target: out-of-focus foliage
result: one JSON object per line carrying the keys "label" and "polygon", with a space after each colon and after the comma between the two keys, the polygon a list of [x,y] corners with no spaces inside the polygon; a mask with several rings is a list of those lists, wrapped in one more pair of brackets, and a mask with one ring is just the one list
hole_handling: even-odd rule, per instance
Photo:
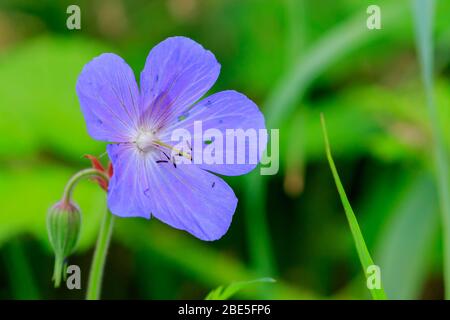
{"label": "out-of-focus foliage", "polygon": [[275,280],[271,278],[260,278],[262,279],[250,280],[252,281],[238,282],[232,283],[226,287],[220,286],[210,292],[205,298],[205,300],[226,300],[232,297],[238,292],[246,287],[254,284],[266,282],[275,282]]}
{"label": "out-of-focus foliage", "polygon": [[[0,298],[83,298],[84,292],[52,289],[51,277],[53,261],[45,228],[46,211],[61,196],[65,182],[76,171],[89,165],[83,154],[95,154],[106,163],[105,145],[88,137],[75,92],[76,79],[84,64],[101,52],[114,52],[124,57],[138,76],[150,48],[167,37],[175,35],[189,36],[213,52],[222,65],[221,74],[213,90],[234,89],[245,93],[263,109],[268,123],[280,129],[280,171],[276,176],[227,178],[240,200],[230,231],[221,241],[205,243],[152,219],[117,219],[105,273],[103,298],[204,298],[213,288],[264,277],[274,278],[277,282],[250,286],[236,293],[236,298],[369,298],[351,235],[325,157],[319,115],[325,113],[336,165],[370,252],[381,268],[384,287],[389,298],[442,298],[442,263],[438,209],[431,157],[431,134],[416,56],[410,0],[371,1],[382,8],[382,29],[369,31],[365,25],[367,2],[355,0],[254,0],[244,1],[170,0],[166,1],[122,0],[78,1],[82,14],[82,30],[66,29],[66,7],[76,1],[3,0],[0,4]],[[435,94],[446,145],[450,146],[450,23],[448,16],[450,1],[437,1],[435,34],[436,72]],[[105,194],[95,183],[83,182],[74,196],[83,213],[82,232],[78,250],[68,263],[80,264],[84,289],[94,242],[105,204]]]}

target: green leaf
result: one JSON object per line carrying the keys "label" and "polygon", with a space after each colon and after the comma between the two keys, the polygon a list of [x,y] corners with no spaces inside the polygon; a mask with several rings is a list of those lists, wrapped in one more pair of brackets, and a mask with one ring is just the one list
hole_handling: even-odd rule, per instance
{"label": "green leaf", "polygon": [[401,198],[394,207],[392,212],[379,236],[379,240],[374,253],[381,268],[386,292],[391,299],[419,299],[428,274],[430,256],[439,228],[439,219],[436,195],[436,189],[430,174],[421,173],[413,179],[412,183],[404,190]]}
{"label": "green leaf", "polygon": [[226,300],[230,298],[238,292],[248,286],[253,285],[259,283],[265,283],[263,282],[272,283],[276,281],[271,278],[261,278],[256,280],[237,282],[232,283],[226,287],[220,286],[210,292],[205,298],[205,300]]}
{"label": "green leaf", "polygon": [[84,65],[96,56],[105,50],[101,45],[78,38],[63,39],[59,38],[41,37],[28,42],[24,45],[14,48],[0,56],[0,94],[2,101],[0,108],[0,135],[7,137],[13,133],[14,139],[0,139],[0,158],[32,157],[43,150],[47,153],[55,154],[71,163],[80,162],[84,153],[99,154],[104,150],[101,143],[92,139],[87,133],[86,128],[75,91],[76,80]]}
{"label": "green leaf", "polygon": [[421,68],[424,88],[432,129],[433,147],[433,154],[436,170],[436,177],[442,216],[443,232],[444,264],[444,272],[445,294],[446,299],[450,299],[450,190],[449,167],[449,158],[444,141],[445,141],[439,121],[440,117],[435,101],[433,71],[434,67],[433,50],[433,40],[432,35],[433,31],[435,0],[414,0],[413,4],[413,8],[416,36],[416,40]]}
{"label": "green leaf", "polygon": [[[355,215],[346,195],[335,166],[331,153],[325,121],[323,114],[321,114],[321,120],[326,150],[326,154],[338,192],[340,196],[346,215],[354,241],[361,264],[363,268],[363,272],[368,280],[367,270],[374,264],[366,245]],[[381,289],[369,289],[373,299],[378,300],[386,299],[386,295],[381,283]]]}

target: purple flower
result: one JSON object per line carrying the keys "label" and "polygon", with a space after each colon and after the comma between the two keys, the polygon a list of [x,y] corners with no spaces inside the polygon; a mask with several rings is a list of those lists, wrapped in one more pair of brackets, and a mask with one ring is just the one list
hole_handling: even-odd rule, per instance
{"label": "purple flower", "polygon": [[[209,172],[227,175],[241,175],[252,170],[257,163],[231,164],[191,164],[178,163],[173,154],[174,144],[171,140],[171,132],[182,127],[190,132],[194,130],[194,121],[202,121],[203,130],[216,128],[225,134],[225,129],[265,129],[264,118],[256,105],[244,95],[234,91],[225,91],[214,94],[196,103],[214,84],[219,75],[220,65],[212,53],[190,39],[182,37],[171,37],[154,47],[148,55],[144,69],[141,74],[139,90],[132,70],[121,57],[110,53],[100,55],[86,65],[78,79],[76,89],[89,134],[95,139],[110,142],[106,149],[115,169],[108,188],[108,206],[113,214],[123,217],[139,216],[149,218],[153,216],[175,228],[185,230],[203,240],[214,240],[220,238],[229,228],[237,203],[237,199],[232,189],[219,177]],[[258,161],[265,146],[258,152]],[[208,141],[208,145],[216,142]]]}

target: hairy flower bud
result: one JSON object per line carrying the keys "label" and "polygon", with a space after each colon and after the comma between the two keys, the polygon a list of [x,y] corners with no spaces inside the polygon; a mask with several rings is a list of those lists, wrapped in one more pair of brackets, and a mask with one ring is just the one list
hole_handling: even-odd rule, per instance
{"label": "hairy flower bud", "polygon": [[55,265],[53,279],[55,283],[55,287],[59,286],[64,267],[64,259],[68,257],[73,251],[77,243],[80,233],[81,217],[81,213],[77,205],[68,200],[63,199],[50,208],[47,217],[47,228],[50,242],[53,248],[55,255]]}

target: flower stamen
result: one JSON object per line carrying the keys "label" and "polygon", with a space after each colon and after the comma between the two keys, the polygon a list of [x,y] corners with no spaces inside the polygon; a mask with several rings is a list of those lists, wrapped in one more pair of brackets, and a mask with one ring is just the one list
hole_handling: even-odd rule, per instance
{"label": "flower stamen", "polygon": [[177,155],[182,156],[191,161],[192,161],[192,155],[184,152],[176,148],[161,141],[157,140],[156,140],[153,142],[161,146],[169,149],[175,152]]}

